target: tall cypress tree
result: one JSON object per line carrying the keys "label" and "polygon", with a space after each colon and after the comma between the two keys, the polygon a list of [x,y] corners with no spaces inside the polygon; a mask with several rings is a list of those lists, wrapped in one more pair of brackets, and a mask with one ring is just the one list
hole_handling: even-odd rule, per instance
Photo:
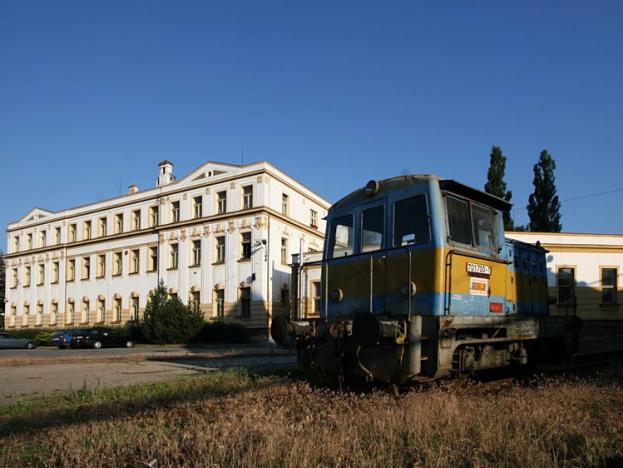
{"label": "tall cypress tree", "polygon": [[530,230],[542,232],[559,232],[562,230],[560,210],[560,203],[556,191],[555,179],[554,172],[556,165],[554,160],[547,150],[542,150],[538,163],[533,166],[534,178],[533,182],[534,188],[534,192],[530,195],[527,207],[530,223]]}
{"label": "tall cypress tree", "polygon": [[[488,193],[510,202],[512,198],[512,192],[507,190],[507,186],[504,180],[506,160],[507,159],[503,154],[501,148],[493,145],[490,156],[490,164],[487,176],[487,182],[485,185],[485,191]],[[510,211],[506,211],[503,215],[505,230],[512,230],[514,225]]]}

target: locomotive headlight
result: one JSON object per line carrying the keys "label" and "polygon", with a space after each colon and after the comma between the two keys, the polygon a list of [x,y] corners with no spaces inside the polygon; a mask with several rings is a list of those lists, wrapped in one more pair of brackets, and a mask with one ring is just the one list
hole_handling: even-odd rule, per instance
{"label": "locomotive headlight", "polygon": [[344,297],[343,291],[339,288],[336,289],[332,291],[330,296],[332,301],[338,303],[342,301]]}
{"label": "locomotive headlight", "polygon": [[404,284],[401,288],[401,292],[403,296],[408,297],[415,295],[416,291],[416,287],[415,283],[412,281]]}

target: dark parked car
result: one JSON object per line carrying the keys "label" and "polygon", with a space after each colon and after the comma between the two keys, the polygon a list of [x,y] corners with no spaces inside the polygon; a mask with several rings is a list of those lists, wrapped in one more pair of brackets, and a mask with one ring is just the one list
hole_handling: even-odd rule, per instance
{"label": "dark parked car", "polygon": [[99,327],[80,331],[82,333],[74,333],[72,346],[79,347],[91,347],[97,349],[104,347],[125,347],[130,348],[134,346],[134,344],[130,337],[122,330],[118,330],[110,328]]}
{"label": "dark parked car", "polygon": [[84,330],[61,330],[53,335],[51,339],[52,345],[56,346],[60,349],[63,349],[67,347],[73,346],[74,335],[84,333]]}
{"label": "dark parked car", "polygon": [[6,333],[0,333],[0,348],[20,348],[33,349],[36,347],[34,342],[30,340],[24,338],[20,338],[14,337]]}

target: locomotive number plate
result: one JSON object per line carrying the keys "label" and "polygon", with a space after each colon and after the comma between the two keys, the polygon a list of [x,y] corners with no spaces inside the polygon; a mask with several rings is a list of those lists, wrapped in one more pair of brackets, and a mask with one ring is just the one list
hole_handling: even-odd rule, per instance
{"label": "locomotive number plate", "polygon": [[469,273],[473,273],[483,275],[491,275],[492,270],[490,266],[473,263],[467,263],[467,272]]}

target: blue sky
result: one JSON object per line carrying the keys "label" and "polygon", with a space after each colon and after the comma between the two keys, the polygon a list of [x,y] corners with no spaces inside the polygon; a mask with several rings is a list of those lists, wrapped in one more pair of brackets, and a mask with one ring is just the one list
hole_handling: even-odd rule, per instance
{"label": "blue sky", "polygon": [[0,160],[3,172],[0,188],[0,225],[5,226],[36,206],[57,210],[124,193],[131,182],[143,188],[153,186],[161,158],[173,160],[178,178],[208,160],[240,163],[243,146],[245,162],[266,159],[332,201],[371,179],[406,173],[433,173],[483,187],[491,144],[501,145],[508,158],[506,179],[514,195],[516,222],[528,222],[525,207],[532,188],[532,167],[544,147],[555,157],[564,231],[623,232],[622,191],[579,201],[565,199],[623,188],[623,2],[505,2],[483,1],[431,2],[354,2],[119,1],[93,2],[6,0],[0,5]]}

